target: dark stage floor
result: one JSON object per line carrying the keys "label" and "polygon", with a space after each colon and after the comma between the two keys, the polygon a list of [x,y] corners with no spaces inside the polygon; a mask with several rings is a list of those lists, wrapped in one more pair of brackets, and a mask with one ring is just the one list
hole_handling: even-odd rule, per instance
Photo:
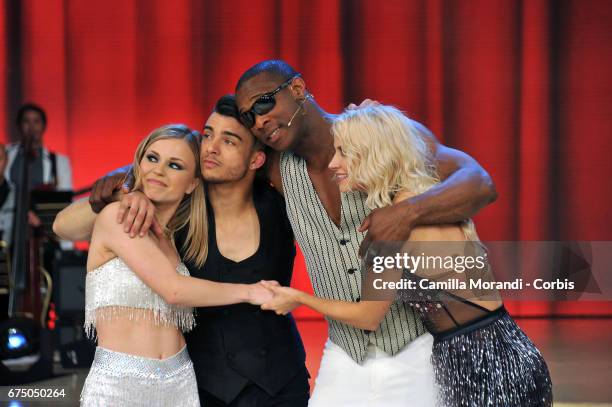
{"label": "dark stage floor", "polygon": [[[612,319],[519,319],[518,323],[528,334],[544,354],[550,369],[553,380],[555,397],[555,406],[567,407],[572,406],[612,406]],[[87,370],[66,371],[64,376],[31,385],[27,387],[65,389],[66,397],[62,400],[54,400],[48,399],[43,402],[6,402],[7,387],[0,387],[0,405],[13,407],[26,406],[77,406],[79,395]],[[316,377],[323,346],[327,335],[325,322],[320,320],[298,322],[308,354],[307,364],[313,378]]]}

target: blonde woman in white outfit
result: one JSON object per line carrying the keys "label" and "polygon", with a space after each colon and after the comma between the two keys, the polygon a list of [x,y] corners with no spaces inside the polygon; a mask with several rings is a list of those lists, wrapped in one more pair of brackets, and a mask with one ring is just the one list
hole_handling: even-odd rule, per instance
{"label": "blonde woman in white outfit", "polygon": [[96,216],[86,202],[75,203],[56,219],[55,231],[61,231],[72,217],[95,219],[87,263],[85,329],[91,337],[96,330],[98,343],[94,360],[81,395],[81,406],[199,406],[199,400],[194,370],[186,350],[183,334],[194,326],[193,306],[214,306],[245,302],[258,304],[271,297],[270,292],[258,284],[224,284],[190,277],[187,269],[180,259],[173,241],[173,232],[186,227],[185,258],[202,265],[207,256],[207,227],[204,194],[199,163],[201,136],[184,125],[168,125],[153,131],[138,147],[134,161],[135,189],[141,191],[154,204],[158,232],[131,238],[117,221],[122,209],[118,202],[109,204]]}

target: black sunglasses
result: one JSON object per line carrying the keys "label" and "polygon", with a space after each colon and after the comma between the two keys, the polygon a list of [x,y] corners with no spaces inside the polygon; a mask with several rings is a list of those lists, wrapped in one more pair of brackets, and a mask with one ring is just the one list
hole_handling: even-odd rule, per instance
{"label": "black sunglasses", "polygon": [[301,75],[297,74],[284,82],[275,89],[273,91],[265,93],[258,97],[249,110],[240,113],[240,120],[243,125],[249,129],[253,127],[255,123],[255,115],[264,115],[270,112],[276,105],[275,95],[283,89],[290,85],[294,79]]}

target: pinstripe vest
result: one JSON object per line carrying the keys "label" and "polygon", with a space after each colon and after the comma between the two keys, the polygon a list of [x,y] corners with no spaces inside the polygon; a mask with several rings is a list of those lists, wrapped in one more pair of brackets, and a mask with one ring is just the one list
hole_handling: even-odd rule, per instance
{"label": "pinstripe vest", "polygon": [[[358,250],[364,235],[356,230],[370,211],[365,204],[365,194],[358,192],[341,193],[341,226],[337,227],[329,217],[309,177],[305,160],[290,152],[282,152],[280,170],[288,215],[297,241],[304,255],[308,272],[315,294],[322,298],[349,301],[359,301],[361,289],[361,267],[358,255]],[[408,304],[403,302],[394,302],[376,332],[367,331],[327,318],[330,339],[344,350],[359,364],[364,360],[368,343],[372,343],[378,348],[392,355],[426,331],[421,321]]]}

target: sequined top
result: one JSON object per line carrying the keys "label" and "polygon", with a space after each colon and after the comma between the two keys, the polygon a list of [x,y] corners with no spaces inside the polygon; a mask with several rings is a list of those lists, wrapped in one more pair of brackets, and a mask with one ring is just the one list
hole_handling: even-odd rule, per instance
{"label": "sequined top", "polygon": [[[86,278],[85,321],[85,330],[88,337],[93,338],[97,320],[111,320],[118,317],[126,317],[131,320],[151,320],[157,325],[174,325],[184,332],[189,331],[195,326],[193,308],[189,307],[168,304],[139,278],[120,258],[116,257],[87,273]],[[182,275],[189,276],[189,272],[182,262],[177,267],[177,272]]]}

